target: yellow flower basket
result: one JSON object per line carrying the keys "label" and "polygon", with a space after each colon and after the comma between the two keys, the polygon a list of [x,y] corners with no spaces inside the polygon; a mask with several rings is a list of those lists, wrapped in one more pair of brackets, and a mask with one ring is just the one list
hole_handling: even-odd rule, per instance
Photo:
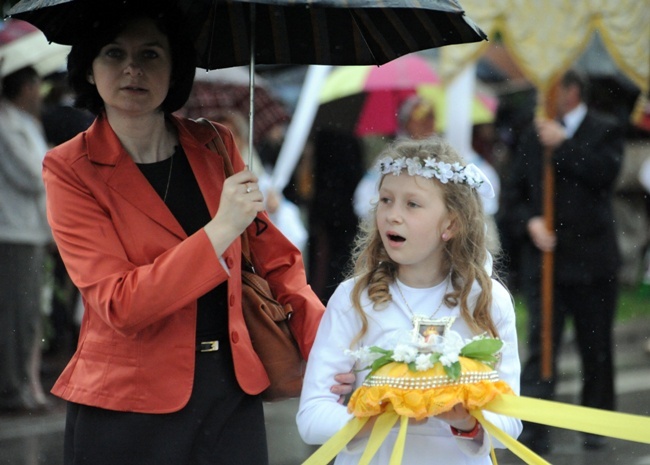
{"label": "yellow flower basket", "polygon": [[497,372],[489,366],[478,361],[460,356],[459,360],[461,367],[461,376],[456,380],[449,378],[441,363],[436,363],[430,370],[412,372],[405,363],[392,362],[383,366],[365,380],[364,384],[354,392],[347,409],[357,417],[368,417],[382,414],[390,404],[398,415],[421,420],[447,411],[460,401],[468,411],[479,409],[500,394],[513,394],[512,389],[503,381],[499,380]]}

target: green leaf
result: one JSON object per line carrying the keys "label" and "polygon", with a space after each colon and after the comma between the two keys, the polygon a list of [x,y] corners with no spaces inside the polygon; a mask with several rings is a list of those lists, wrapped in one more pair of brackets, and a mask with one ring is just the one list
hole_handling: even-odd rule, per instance
{"label": "green leaf", "polygon": [[389,363],[393,362],[392,356],[392,352],[391,350],[390,355],[385,355],[377,359],[372,363],[371,368],[371,374],[378,370],[380,368]]}
{"label": "green leaf", "polygon": [[491,356],[500,350],[503,345],[503,341],[493,338],[486,338],[472,341],[463,347],[460,352],[460,355],[468,358],[479,359],[486,356]]}
{"label": "green leaf", "polygon": [[383,348],[376,346],[371,346],[368,350],[371,352],[375,353],[379,353],[385,355],[391,355],[392,357],[393,351],[391,350],[383,349]]}
{"label": "green leaf", "polygon": [[498,359],[496,356],[487,354],[486,355],[480,354],[482,355],[477,355],[473,357],[471,357],[472,359],[486,363],[496,363]]}
{"label": "green leaf", "polygon": [[461,371],[461,366],[459,361],[455,362],[450,366],[443,366],[444,370],[448,377],[452,379],[456,380],[460,377]]}

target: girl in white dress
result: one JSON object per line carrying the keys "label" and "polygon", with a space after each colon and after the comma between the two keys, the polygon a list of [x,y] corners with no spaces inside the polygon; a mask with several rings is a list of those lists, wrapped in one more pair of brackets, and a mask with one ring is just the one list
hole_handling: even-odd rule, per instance
{"label": "girl in white dress", "polygon": [[[331,389],[331,379],[335,374],[362,368],[345,351],[374,346],[389,348],[400,335],[417,327],[422,332],[421,320],[435,320],[435,329],[442,332],[450,328],[466,339],[485,333],[505,342],[495,370],[518,396],[520,370],[514,312],[511,296],[501,283],[491,278],[491,256],[487,249],[485,216],[479,195],[494,195],[489,180],[473,165],[467,165],[443,139],[435,137],[427,140],[399,140],[385,150],[379,158],[379,200],[358,238],[353,276],[338,287],[329,302],[309,358],[297,419],[299,433],[308,444],[323,444],[353,417]],[[490,446],[504,447],[484,430],[459,402],[452,410],[420,422],[412,421],[408,428],[403,464],[490,464]],[[337,456],[336,465],[357,464],[364,450],[373,423],[372,418],[352,442]],[[520,420],[484,411],[485,418],[516,439],[522,428]],[[388,464],[398,430],[395,426],[374,457],[371,464]],[[361,371],[356,378],[354,388],[362,384],[367,371]]]}

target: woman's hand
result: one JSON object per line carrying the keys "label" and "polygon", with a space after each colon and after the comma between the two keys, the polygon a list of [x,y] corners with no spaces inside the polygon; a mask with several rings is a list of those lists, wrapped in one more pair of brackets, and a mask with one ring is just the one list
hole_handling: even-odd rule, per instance
{"label": "woman's hand", "polygon": [[346,396],[352,392],[356,378],[356,376],[352,371],[347,373],[342,373],[335,375],[334,380],[337,384],[333,385],[330,389],[331,392],[340,396],[339,399],[339,403],[343,403]]}
{"label": "woman's hand", "polygon": [[248,226],[260,211],[264,211],[264,199],[257,183],[258,179],[252,172],[247,170],[235,174],[227,178],[224,184],[217,213],[211,221],[204,228],[213,245],[218,256],[222,255],[227,248]]}

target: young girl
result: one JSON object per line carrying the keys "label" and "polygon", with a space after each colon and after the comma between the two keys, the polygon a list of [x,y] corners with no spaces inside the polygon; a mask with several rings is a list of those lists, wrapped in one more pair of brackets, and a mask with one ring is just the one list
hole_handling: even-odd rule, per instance
{"label": "young girl", "polygon": [[[496,370],[518,395],[520,370],[514,312],[511,296],[501,284],[490,277],[491,257],[486,248],[485,218],[479,195],[493,195],[489,180],[473,165],[464,166],[462,160],[448,144],[438,137],[419,141],[401,140],[386,149],[380,158],[379,201],[357,241],[354,276],[341,284],[332,296],[318,331],[308,364],[297,419],[299,431],[304,441],[311,444],[323,444],[352,418],[346,407],[338,402],[338,396],[330,391],[332,375],[357,368],[345,350],[373,346],[392,348],[395,338],[406,331],[423,330],[419,322],[423,318],[433,324],[438,332],[452,329],[467,340],[484,332],[505,342]],[[488,435],[460,403],[449,412],[409,425],[403,464],[490,464],[490,442],[496,447],[503,447]],[[336,464],[356,464],[364,450],[370,429],[367,425],[336,459]],[[487,419],[512,436],[517,437],[521,431],[521,422],[517,419],[484,412]],[[371,463],[388,464],[398,429],[394,427]],[[367,371],[357,374],[355,387],[361,386]]]}

